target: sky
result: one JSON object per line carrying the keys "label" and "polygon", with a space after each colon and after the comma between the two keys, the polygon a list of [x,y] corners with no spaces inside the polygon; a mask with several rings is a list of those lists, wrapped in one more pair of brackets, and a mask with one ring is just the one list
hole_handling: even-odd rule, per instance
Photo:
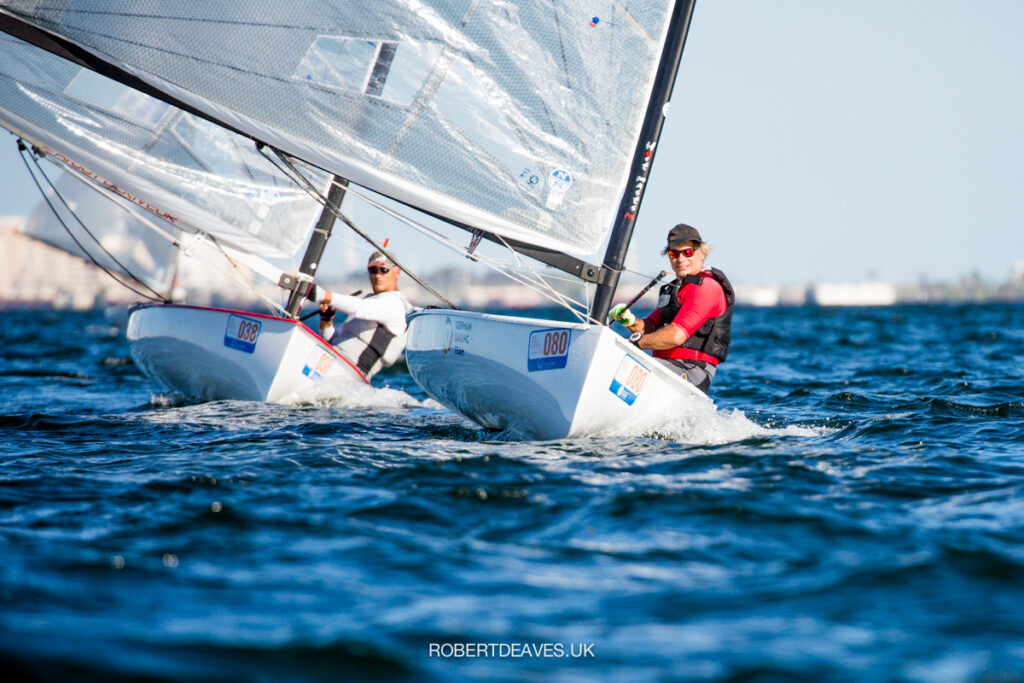
{"label": "sky", "polygon": [[[681,221],[695,226],[716,249],[707,263],[724,269],[735,283],[793,285],[877,279],[898,282],[953,280],[974,271],[991,280],[1005,280],[1016,261],[1024,261],[1024,171],[1024,3],[1019,0],[862,0],[857,3],[811,0],[698,0],[666,123],[627,260],[627,267],[654,274],[668,263],[659,254],[668,228]],[[37,195],[16,152],[12,135],[0,135],[0,215],[26,214],[36,205]],[[442,265],[468,264],[464,256],[406,245],[410,266],[425,272]],[[346,239],[339,239],[324,262],[339,263]],[[370,210],[356,209],[357,216],[370,216]]]}

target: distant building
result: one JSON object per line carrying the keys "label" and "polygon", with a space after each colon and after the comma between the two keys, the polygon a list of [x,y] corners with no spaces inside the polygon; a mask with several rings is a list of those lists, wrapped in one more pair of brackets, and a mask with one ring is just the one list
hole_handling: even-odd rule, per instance
{"label": "distant building", "polygon": [[50,307],[80,309],[90,309],[99,301],[129,303],[137,298],[112,280],[106,274],[80,259],[20,233],[27,219],[20,216],[0,217],[0,308],[23,307]]}
{"label": "distant building", "polygon": [[781,291],[778,287],[754,285],[735,285],[736,304],[741,305],[760,307],[770,307],[779,305],[781,297]]}
{"label": "distant building", "polygon": [[824,283],[816,285],[811,288],[810,295],[810,302],[822,306],[876,306],[891,305],[897,302],[897,291],[895,286],[889,283],[875,282]]}
{"label": "distant building", "polygon": [[[128,305],[146,300],[116,281],[110,275],[86,261],[21,233],[27,217],[9,216],[0,218],[0,308],[38,307],[85,310],[101,305]],[[226,258],[207,244],[197,244],[193,250],[195,258],[178,258],[178,280],[185,290],[187,303],[203,305],[227,303],[247,304],[259,302],[258,298],[247,286],[253,279],[248,269],[231,264]],[[262,289],[264,295],[274,298],[281,294],[276,286],[268,283]]]}
{"label": "distant building", "polygon": [[1024,285],[1024,260],[1015,260],[1012,266],[1008,284],[1013,285]]}

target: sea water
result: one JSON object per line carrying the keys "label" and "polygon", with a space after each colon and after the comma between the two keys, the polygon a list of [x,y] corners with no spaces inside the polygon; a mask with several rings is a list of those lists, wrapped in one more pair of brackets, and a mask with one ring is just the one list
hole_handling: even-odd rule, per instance
{"label": "sea water", "polygon": [[296,397],[289,405],[223,401],[193,404],[162,392],[132,364],[123,331],[100,313],[6,312],[0,336],[0,666],[8,680],[606,680],[1021,681],[1024,668],[1024,306],[907,306],[871,309],[739,309],[733,348],[711,387],[716,408],[694,418],[665,405],[661,427],[651,434],[526,443],[483,431],[431,401],[402,369],[377,377],[374,389]]}

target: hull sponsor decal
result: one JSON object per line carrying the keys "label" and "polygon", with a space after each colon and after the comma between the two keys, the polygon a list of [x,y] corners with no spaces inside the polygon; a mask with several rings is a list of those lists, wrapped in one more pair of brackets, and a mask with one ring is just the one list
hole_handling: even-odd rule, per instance
{"label": "hull sponsor decal", "polygon": [[622,360],[612,380],[609,390],[628,405],[632,405],[642,390],[648,378],[650,371],[634,357],[627,354]]}
{"label": "hull sponsor decal", "polygon": [[334,356],[321,346],[315,346],[307,358],[302,371],[304,375],[315,381],[320,379],[328,373],[334,364]]}
{"label": "hull sponsor decal", "polygon": [[571,338],[571,331],[567,329],[548,329],[531,332],[529,339],[528,360],[528,372],[562,369],[566,367],[569,353]]}
{"label": "hull sponsor decal", "polygon": [[255,350],[261,327],[260,321],[236,315],[229,315],[224,340],[224,346],[251,354]]}

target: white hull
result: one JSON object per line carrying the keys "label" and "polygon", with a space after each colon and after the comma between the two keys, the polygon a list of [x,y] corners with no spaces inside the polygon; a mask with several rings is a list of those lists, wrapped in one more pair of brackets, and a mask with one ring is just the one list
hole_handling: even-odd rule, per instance
{"label": "white hull", "polygon": [[130,313],[127,331],[132,357],[146,375],[168,389],[192,398],[207,400],[227,399],[275,402],[310,389],[324,377],[347,377],[361,384],[367,384],[367,379],[329,344],[299,321],[239,311],[176,305],[141,306]]}
{"label": "white hull", "polygon": [[606,327],[448,310],[425,310],[410,315],[406,357],[412,377],[429,396],[488,429],[508,430],[523,438],[544,440],[607,434],[640,434],[656,426],[668,407],[706,405],[711,399],[686,381]]}

